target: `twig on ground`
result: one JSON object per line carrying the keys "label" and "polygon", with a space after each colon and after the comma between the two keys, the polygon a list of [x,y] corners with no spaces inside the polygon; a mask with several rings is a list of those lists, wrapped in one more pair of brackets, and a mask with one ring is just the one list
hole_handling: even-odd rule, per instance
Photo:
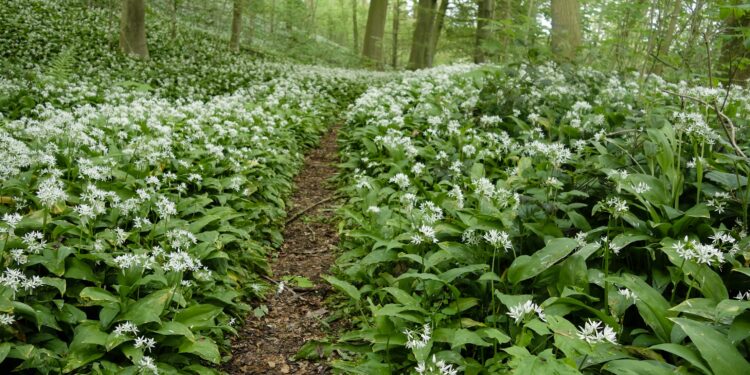
{"label": "twig on ground", "polygon": [[294,221],[298,219],[304,214],[314,208],[322,204],[335,200],[340,199],[345,197],[341,195],[334,195],[329,197],[328,197],[317,202],[307,207],[299,212],[295,214],[289,219],[284,224],[287,225]]}

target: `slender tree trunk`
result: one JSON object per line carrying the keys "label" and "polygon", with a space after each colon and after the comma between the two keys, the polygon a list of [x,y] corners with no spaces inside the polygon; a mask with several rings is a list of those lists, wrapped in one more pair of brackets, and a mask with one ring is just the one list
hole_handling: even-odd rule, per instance
{"label": "slender tree trunk", "polygon": [[478,5],[475,41],[474,60],[475,63],[485,63],[487,56],[485,45],[489,38],[491,33],[489,25],[490,20],[493,18],[494,6],[494,0],[478,0]]}
{"label": "slender tree trunk", "polygon": [[430,36],[432,29],[434,11],[437,4],[437,0],[419,0],[416,8],[417,20],[413,36],[409,63],[408,68],[414,70],[427,67],[426,57],[430,42]]}
{"label": "slender tree trunk", "polygon": [[397,69],[398,61],[399,32],[400,20],[400,6],[401,8],[400,0],[395,0],[393,3],[392,38],[392,51],[391,64],[394,69]]}
{"label": "slender tree trunk", "polygon": [[177,15],[179,3],[179,0],[172,0],[171,5],[172,5],[170,21],[170,33],[171,39],[175,39],[177,34]]}
{"label": "slender tree trunk", "polygon": [[271,0],[270,20],[269,25],[270,23],[270,34],[273,35],[275,30],[276,14],[276,0]]}
{"label": "slender tree trunk", "polygon": [[552,52],[558,60],[567,61],[571,61],[575,59],[577,50],[581,43],[581,33],[579,19],[579,5],[578,0],[551,0],[551,7],[552,28],[551,37],[551,44]]}
{"label": "slender tree trunk", "polygon": [[509,53],[510,43],[510,35],[508,31],[508,26],[511,25],[513,16],[512,15],[513,9],[511,0],[497,0],[495,8],[495,19],[500,26],[498,34],[499,42],[501,48],[500,57],[504,58]]}
{"label": "slender tree trunk", "polygon": [[309,23],[309,29],[314,35],[316,28],[316,21],[317,1],[315,0],[309,0],[309,10],[310,14]]}
{"label": "slender tree trunk", "polygon": [[434,57],[435,57],[439,40],[444,24],[446,14],[449,3],[449,0],[441,0],[433,27],[431,35],[431,39],[428,54],[427,62],[427,66],[433,66]]}
{"label": "slender tree trunk", "polygon": [[245,39],[246,43],[248,46],[251,44],[255,34],[255,30],[256,16],[255,11],[257,11],[257,7],[253,9],[252,7],[248,9],[248,18],[249,24],[248,31],[247,35]]}
{"label": "slender tree trunk", "polygon": [[233,15],[232,19],[231,32],[229,47],[231,51],[238,52],[240,45],[240,40],[242,25],[243,0],[234,0]]}
{"label": "slender tree trunk", "polygon": [[691,63],[695,53],[695,44],[700,34],[701,27],[703,20],[703,14],[702,9],[705,4],[705,0],[698,0],[693,8],[691,13],[689,38],[685,48],[683,50],[683,66],[689,73],[691,70]]}
{"label": "slender tree trunk", "polygon": [[351,0],[352,2],[352,11],[353,33],[353,42],[354,52],[357,53],[359,52],[359,36],[357,20],[357,0]]}
{"label": "slender tree trunk", "polygon": [[[673,40],[677,23],[681,12],[682,0],[674,0],[672,12],[669,17],[669,23],[667,28],[659,45],[656,55],[658,58],[663,59],[667,57]],[[663,67],[663,63],[656,61],[652,72],[656,74],[661,74]]]}
{"label": "slender tree trunk", "polygon": [[387,0],[371,0],[369,8],[362,54],[365,59],[369,60],[368,62],[381,69],[383,65],[383,39],[388,8]]}
{"label": "slender tree trunk", "polygon": [[720,59],[719,63],[723,70],[723,77],[731,82],[748,86],[748,79],[750,79],[750,64],[742,60],[750,58],[750,51],[746,46],[743,30],[750,27],[750,13],[746,12],[743,15],[733,11],[725,21],[724,41],[722,46]]}
{"label": "slender tree trunk", "polygon": [[122,52],[127,55],[130,55],[145,59],[149,59],[149,54],[146,37],[145,22],[145,0],[123,0],[122,5],[119,46]]}
{"label": "slender tree trunk", "polygon": [[527,21],[526,40],[526,44],[527,48],[531,48],[531,47],[535,42],[535,30],[537,7],[535,0],[527,0]]}

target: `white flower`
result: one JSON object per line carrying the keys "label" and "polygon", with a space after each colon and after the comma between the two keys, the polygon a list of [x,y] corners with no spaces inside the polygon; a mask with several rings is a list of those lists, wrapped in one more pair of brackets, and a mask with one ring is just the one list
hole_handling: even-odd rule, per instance
{"label": "white flower", "polygon": [[423,220],[428,224],[433,224],[443,218],[443,213],[442,209],[430,201],[421,203],[419,211],[422,215]]}
{"label": "white flower", "polygon": [[166,261],[163,265],[164,271],[172,271],[181,272],[189,270],[190,271],[198,271],[202,266],[200,260],[194,258],[187,253],[181,250],[173,252],[165,254]]}
{"label": "white flower", "polygon": [[116,336],[122,336],[129,333],[135,335],[137,335],[139,331],[136,325],[129,321],[120,324],[115,328],[114,332]]}
{"label": "white flower", "polygon": [[150,351],[155,347],[156,343],[155,339],[143,336],[138,336],[140,337],[136,337],[134,345],[135,348],[144,348],[149,351]]}
{"label": "white flower", "polygon": [[512,249],[512,244],[509,238],[508,232],[503,231],[499,231],[493,229],[484,234],[483,238],[491,245],[496,248],[502,248],[507,251]]}
{"label": "white flower", "polygon": [[55,203],[67,200],[67,194],[64,190],[64,184],[55,177],[51,177],[40,182],[37,191],[37,197],[42,205],[50,209]]}
{"label": "white flower", "polygon": [[3,215],[3,222],[11,229],[15,229],[18,223],[21,221],[22,217],[19,213],[14,213],[10,214],[7,213]]}
{"label": "white flower", "polygon": [[458,185],[454,185],[451,191],[448,192],[448,196],[454,198],[456,201],[456,206],[461,210],[464,206],[464,197],[463,193]]}
{"label": "white flower", "polygon": [[640,182],[636,185],[631,185],[631,189],[637,194],[642,194],[647,192],[651,190],[650,186],[643,182]]}
{"label": "white flower", "polygon": [[416,176],[420,175],[423,171],[425,167],[424,163],[418,162],[412,166],[411,170]]}
{"label": "white flower", "polygon": [[397,185],[402,189],[406,189],[410,186],[410,182],[408,176],[402,173],[399,173],[389,179],[389,182]]}
{"label": "white flower", "polygon": [[479,195],[484,197],[491,198],[495,195],[495,187],[489,179],[483,177],[478,179],[474,179],[473,182],[475,189],[475,193]]}
{"label": "white flower", "polygon": [[609,326],[605,324],[603,328],[601,326],[603,322],[597,321],[593,321],[589,319],[583,327],[578,327],[577,337],[585,341],[590,344],[594,344],[606,342],[609,342],[613,344],[617,344],[616,335],[613,329]]}
{"label": "white flower", "polygon": [[11,314],[7,314],[3,313],[5,314],[0,314],[0,325],[4,325],[8,326],[13,324],[15,321],[15,317]]}
{"label": "white flower", "polygon": [[626,288],[625,288],[617,290],[619,291],[617,292],[626,299],[631,301],[634,303],[638,301],[637,295],[630,290]]}
{"label": "white flower", "polygon": [[369,206],[367,210],[367,212],[373,213],[377,214],[377,213],[381,212],[381,209],[377,206]]}
{"label": "white flower", "polygon": [[530,300],[511,307],[507,315],[514,319],[516,325],[517,324],[521,323],[527,314],[537,313],[536,314],[542,321],[546,321],[546,317],[541,307],[534,303]]}
{"label": "white flower", "polygon": [[476,245],[480,243],[480,241],[481,237],[476,233],[476,230],[472,229],[467,229],[469,230],[465,230],[462,234],[462,242],[468,245]]}
{"label": "white flower", "polygon": [[158,375],[158,369],[155,363],[153,358],[149,356],[144,356],[139,360],[138,365],[139,367],[141,372],[149,372],[155,375]]}
{"label": "white flower", "polygon": [[166,219],[177,214],[177,210],[176,209],[175,204],[165,197],[163,196],[155,203],[157,207],[157,212],[162,219]]}
{"label": "white flower", "polygon": [[407,329],[402,332],[407,336],[406,348],[411,349],[420,349],[425,347],[431,338],[431,328],[429,324],[424,324],[423,329],[421,333]]}

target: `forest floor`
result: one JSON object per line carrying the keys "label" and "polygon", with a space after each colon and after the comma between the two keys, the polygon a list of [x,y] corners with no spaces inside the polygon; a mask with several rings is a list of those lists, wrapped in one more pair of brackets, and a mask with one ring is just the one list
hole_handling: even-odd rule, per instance
{"label": "forest floor", "polygon": [[[329,178],[335,176],[338,159],[336,139],[338,130],[335,126],[321,140],[320,146],[308,153],[302,170],[295,178],[295,190],[289,210],[290,214],[284,233],[284,242],[275,260],[272,260],[272,281],[276,283],[277,291],[267,299],[268,314],[260,318],[250,315],[233,343],[233,358],[224,368],[229,374],[327,374],[329,370],[325,363],[294,359],[294,356],[305,342],[324,339],[330,331],[322,321],[329,314],[324,301],[332,289],[321,277],[333,264],[338,243],[338,237],[333,218],[335,188]],[[311,288],[295,288],[285,284],[284,289],[277,286],[285,276],[304,276],[316,285]]]}

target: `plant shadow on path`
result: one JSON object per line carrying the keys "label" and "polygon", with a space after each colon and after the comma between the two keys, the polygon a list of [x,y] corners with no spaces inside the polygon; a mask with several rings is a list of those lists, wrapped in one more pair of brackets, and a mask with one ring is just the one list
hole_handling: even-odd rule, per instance
{"label": "plant shadow on path", "polygon": [[[306,341],[325,339],[327,330],[320,321],[329,315],[324,300],[333,289],[320,277],[333,265],[338,239],[336,228],[333,222],[333,211],[335,188],[328,180],[335,174],[338,160],[336,140],[337,128],[333,128],[323,136],[319,147],[310,151],[306,157],[304,167],[295,179],[295,189],[289,211],[292,219],[284,228],[284,243],[272,264],[273,280],[280,281],[285,277],[302,276],[314,282],[313,288],[294,288],[287,285],[281,293],[270,294],[266,302],[268,313],[260,318],[250,315],[233,342],[233,358],[223,367],[229,374],[325,374],[330,372],[324,361],[314,362],[303,360],[296,361],[292,358]],[[303,215],[294,215],[306,209]]]}

